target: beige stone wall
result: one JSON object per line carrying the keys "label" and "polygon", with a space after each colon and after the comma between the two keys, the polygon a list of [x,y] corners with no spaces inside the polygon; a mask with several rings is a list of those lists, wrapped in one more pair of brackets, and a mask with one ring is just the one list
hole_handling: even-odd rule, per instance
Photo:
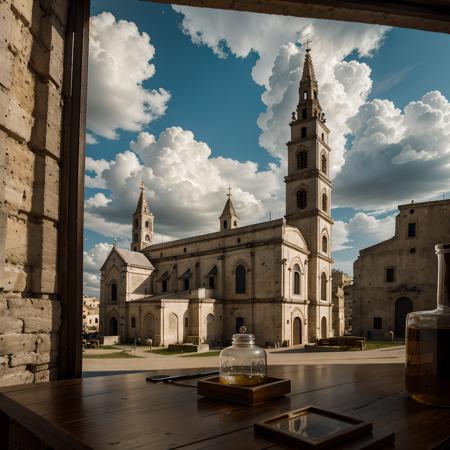
{"label": "beige stone wall", "polygon": [[333,304],[332,309],[332,328],[335,336],[341,336],[348,332],[349,328],[348,320],[347,316],[352,314],[349,311],[349,306],[351,312],[351,298],[349,298],[351,290],[345,288],[350,288],[353,282],[353,278],[339,270],[332,270],[332,300]]}
{"label": "beige stone wall", "polygon": [[60,306],[57,296],[56,262],[58,231],[59,162],[62,109],[61,95],[63,71],[65,22],[68,2],[64,0],[0,0],[0,295],[0,385],[45,381],[55,375],[57,348],[57,335],[60,324]]}
{"label": "beige stone wall", "polygon": [[[396,303],[401,296],[411,299],[413,311],[432,309],[436,307],[437,260],[434,249],[435,244],[450,242],[450,200],[401,205],[396,220],[395,237],[360,251],[360,256],[354,264],[353,308],[353,335],[370,335],[374,337],[382,337],[386,331],[395,331]],[[389,266],[395,269],[395,279],[391,282],[386,281],[386,270]],[[416,223],[416,236],[408,237],[408,223]],[[374,317],[382,318],[382,329],[374,329]]]}

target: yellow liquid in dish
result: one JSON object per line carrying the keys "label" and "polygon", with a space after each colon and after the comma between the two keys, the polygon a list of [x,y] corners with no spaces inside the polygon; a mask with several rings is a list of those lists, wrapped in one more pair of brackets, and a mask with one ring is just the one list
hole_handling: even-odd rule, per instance
{"label": "yellow liquid in dish", "polygon": [[255,374],[251,375],[247,374],[233,374],[231,375],[220,375],[220,382],[223,384],[242,386],[252,386],[262,384],[266,380],[266,376],[261,374]]}

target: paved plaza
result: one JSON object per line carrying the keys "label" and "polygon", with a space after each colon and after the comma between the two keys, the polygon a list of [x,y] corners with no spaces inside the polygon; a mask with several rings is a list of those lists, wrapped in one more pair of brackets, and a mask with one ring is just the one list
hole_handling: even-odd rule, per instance
{"label": "paved plaza", "polygon": [[[84,355],[97,355],[125,351],[131,355],[137,356],[137,358],[83,358],[83,376],[90,376],[141,371],[172,369],[218,367],[219,361],[219,356],[192,356],[184,354],[174,355],[160,355],[146,352],[147,349],[139,348],[135,350],[128,346],[122,346],[116,350],[85,350]],[[338,351],[322,352],[305,351],[303,347],[293,348],[272,349],[268,350],[268,365],[287,365],[332,364],[372,364],[405,363],[405,348],[403,344],[398,346],[370,350],[358,351]]]}

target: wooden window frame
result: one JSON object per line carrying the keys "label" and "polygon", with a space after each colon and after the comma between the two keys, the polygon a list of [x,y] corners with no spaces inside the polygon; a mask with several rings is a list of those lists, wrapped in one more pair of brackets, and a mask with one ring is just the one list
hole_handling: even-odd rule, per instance
{"label": "wooden window frame", "polygon": [[[64,103],[61,155],[60,212],[58,260],[58,286],[62,309],[61,326],[59,332],[59,356],[58,375],[60,379],[81,377],[82,363],[81,335],[82,331],[83,262],[84,182],[87,82],[90,4],[90,0],[69,1],[68,18],[65,43],[63,97]],[[271,0],[264,2],[252,2],[247,0],[177,0],[170,2],[166,0],[152,0],[152,2],[274,14],[358,22],[419,29],[434,32],[450,33],[450,6],[436,0],[431,1],[421,0],[416,2],[359,0],[344,1],[330,0]]]}

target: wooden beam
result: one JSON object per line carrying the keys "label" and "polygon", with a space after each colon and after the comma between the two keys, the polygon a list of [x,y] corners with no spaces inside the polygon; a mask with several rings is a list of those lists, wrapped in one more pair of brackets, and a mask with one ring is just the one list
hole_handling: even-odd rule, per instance
{"label": "wooden beam", "polygon": [[[170,3],[181,5],[254,12],[283,15],[337,20],[411,28],[437,32],[450,33],[450,0],[402,0],[398,1],[386,0],[352,0],[348,1],[330,0],[201,0],[175,0]],[[166,0],[143,0],[161,3],[168,3]]]}
{"label": "wooden beam", "polygon": [[88,56],[90,0],[69,1],[69,14],[66,35],[63,92],[64,107],[60,175],[60,212],[58,262],[58,284],[62,310],[61,326],[59,332],[59,342],[58,379],[81,377],[82,363],[81,333],[82,325],[83,263],[84,182],[85,138]]}

